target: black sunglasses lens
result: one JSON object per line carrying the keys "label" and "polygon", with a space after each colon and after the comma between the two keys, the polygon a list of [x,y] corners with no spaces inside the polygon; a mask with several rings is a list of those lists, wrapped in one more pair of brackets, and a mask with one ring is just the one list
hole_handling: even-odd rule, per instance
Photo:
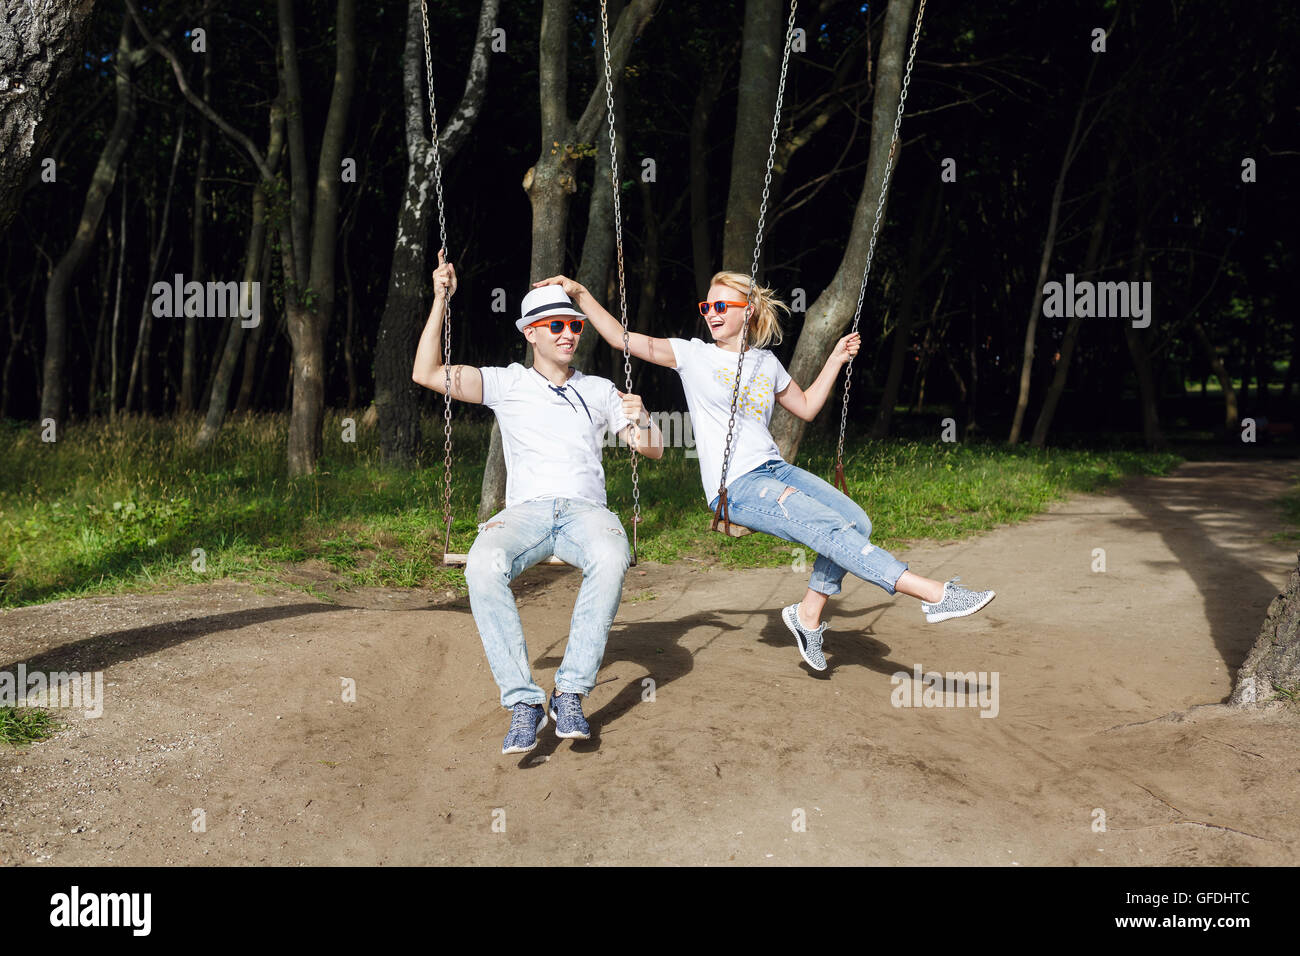
{"label": "black sunglasses lens", "polygon": [[583,320],[571,320],[569,324],[570,329],[573,334],[577,335],[581,333],[583,329]]}
{"label": "black sunglasses lens", "polygon": [[562,333],[564,326],[564,322],[560,320],[554,320],[549,323],[550,333],[558,335]]}

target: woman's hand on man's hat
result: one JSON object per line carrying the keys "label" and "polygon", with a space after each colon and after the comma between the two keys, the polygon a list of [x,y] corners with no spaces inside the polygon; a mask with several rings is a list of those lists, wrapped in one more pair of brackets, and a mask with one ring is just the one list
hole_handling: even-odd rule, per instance
{"label": "woman's hand on man's hat", "polygon": [[576,280],[563,275],[556,275],[533,284],[533,288],[538,288],[549,285],[559,285],[563,292],[576,302],[577,297],[588,290]]}

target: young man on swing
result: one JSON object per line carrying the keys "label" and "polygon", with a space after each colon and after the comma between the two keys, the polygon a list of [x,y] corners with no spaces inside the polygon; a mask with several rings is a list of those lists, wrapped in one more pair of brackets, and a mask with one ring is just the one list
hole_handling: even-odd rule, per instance
{"label": "young man on swing", "polygon": [[[534,365],[528,369],[517,362],[506,367],[443,366],[439,345],[447,303],[457,285],[454,269],[440,249],[438,269],[434,273],[434,301],[414,359],[413,381],[440,393],[462,400],[491,407],[499,423],[507,471],[506,508],[481,526],[465,565],[471,608],[504,707],[513,711],[502,754],[532,751],[549,712],[561,739],[589,739],[590,731],[580,701],[595,685],[609,630],[620,603],[623,581],[631,557],[625,532],[616,516],[607,509],[601,451],[604,434],[620,434],[638,453],[654,459],[663,456],[662,437],[636,395],[620,393],[608,379],[585,375],[570,366],[585,319],[561,289],[549,287],[526,294],[516,326],[534,348]],[[549,700],[531,677],[528,652],[510,582],[528,568],[553,555],[583,572],[583,581],[574,609],[567,647]]]}

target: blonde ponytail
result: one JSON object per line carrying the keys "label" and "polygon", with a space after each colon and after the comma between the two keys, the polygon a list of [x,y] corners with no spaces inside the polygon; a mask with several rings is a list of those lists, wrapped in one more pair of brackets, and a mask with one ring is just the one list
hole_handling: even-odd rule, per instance
{"label": "blonde ponytail", "polygon": [[[753,302],[754,309],[750,320],[749,345],[754,348],[762,348],[781,343],[783,336],[777,313],[778,308],[790,314],[790,308],[782,301],[775,297],[774,290],[756,285]],[[722,285],[739,293],[739,298],[748,298],[751,278],[746,274],[723,270],[712,277],[710,285]]]}

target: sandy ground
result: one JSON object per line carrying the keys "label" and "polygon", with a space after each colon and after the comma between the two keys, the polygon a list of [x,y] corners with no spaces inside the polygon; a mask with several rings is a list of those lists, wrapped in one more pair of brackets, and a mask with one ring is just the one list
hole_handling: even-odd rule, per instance
{"label": "sandy ground", "polygon": [[[339,592],[337,605],[225,583],[161,593],[72,600],[0,613],[0,669],[104,671],[106,701],[100,719],[60,710],[67,727],[54,739],[20,750],[0,747],[0,862],[7,864],[267,864],[585,863],[696,864],[1295,864],[1300,861],[1300,715],[1294,705],[1244,712],[1222,706],[1272,596],[1282,588],[1296,556],[1267,538],[1279,526],[1275,500],[1295,477],[1294,462],[1187,464],[1170,478],[1134,480],[1113,494],[1078,496],[1029,521],[966,541],[898,549],[916,572],[1000,591],[988,609],[971,618],[928,626],[916,603],[851,578],[831,609],[826,673],[808,670],[779,619],[780,607],[801,597],[807,573],[788,569],[725,572],[693,562],[633,569],[588,713],[597,735],[586,743],[557,742],[549,724],[536,751],[521,758],[499,755],[506,723],[464,598],[426,592]],[[560,659],[580,575],[536,568],[516,586],[538,681],[547,688]],[[977,691],[944,680],[952,706],[926,707],[921,684],[890,675],[976,671]],[[1094,572],[1094,548],[1105,549],[1106,571]],[[355,681],[355,702],[343,701],[343,678]],[[919,706],[893,706],[906,688]]]}

